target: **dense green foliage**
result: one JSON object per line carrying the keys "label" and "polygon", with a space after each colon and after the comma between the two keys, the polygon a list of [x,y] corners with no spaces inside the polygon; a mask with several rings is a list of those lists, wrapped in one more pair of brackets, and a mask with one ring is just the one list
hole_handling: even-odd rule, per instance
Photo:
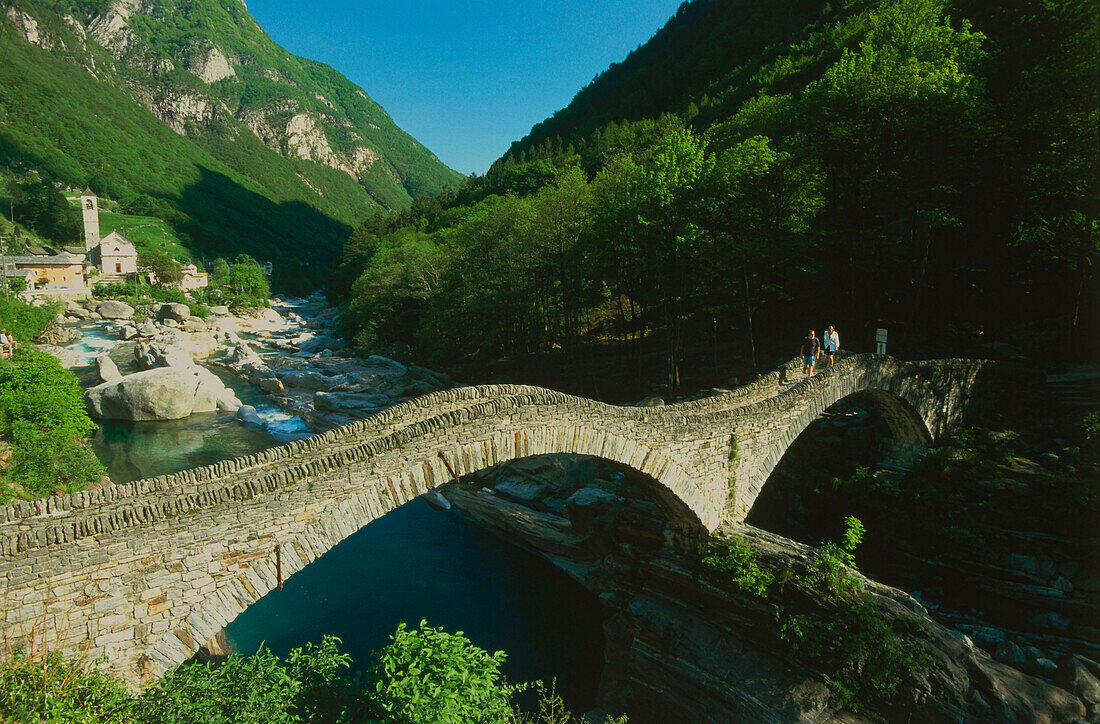
{"label": "dense green foliage", "polygon": [[749,543],[741,539],[714,549],[713,545],[704,550],[701,562],[718,576],[724,585],[731,584],[744,593],[763,599],[772,609],[780,627],[780,634],[794,660],[827,672],[841,705],[859,711],[885,711],[902,703],[898,696],[903,682],[915,673],[928,668],[935,661],[915,636],[919,631],[919,622],[907,614],[888,614],[881,603],[865,589],[862,581],[856,574],[855,552],[865,531],[861,521],[849,515],[840,542],[825,542],[812,558],[805,573],[798,577],[790,570],[770,570],[775,563],[763,563]]}
{"label": "dense green foliage", "polygon": [[237,256],[231,265],[221,258],[216,259],[208,278],[208,286],[193,291],[192,295],[197,302],[206,305],[225,305],[235,310],[253,309],[267,306],[271,291],[269,282],[259,264],[250,256],[242,254]]}
{"label": "dense green foliage", "polygon": [[246,254],[239,254],[231,265],[222,258],[216,259],[208,276],[208,286],[190,291],[191,299],[177,286],[180,273],[178,265],[161,254],[154,254],[139,263],[139,270],[144,272],[153,271],[158,282],[154,284],[135,282],[96,284],[93,289],[93,297],[120,300],[136,307],[155,302],[183,303],[189,305],[192,315],[202,318],[209,316],[209,305],[225,305],[237,311],[266,307],[271,293],[270,283],[258,262]]}
{"label": "dense green foliage", "polygon": [[29,179],[21,183],[9,179],[7,194],[9,201],[8,210],[14,217],[14,221],[34,231],[40,236],[62,245],[82,245],[82,223],[79,210],[71,206],[63,194],[50,183],[37,179]]}
{"label": "dense green foliage", "polygon": [[381,651],[371,673],[375,683],[374,702],[382,720],[411,724],[493,724],[510,720],[512,714],[511,697],[523,688],[503,683],[500,668],[507,655],[502,651],[491,654],[475,646],[459,632],[452,634],[428,626],[423,620],[417,630],[408,630],[404,624],[399,625],[388,646]]}
{"label": "dense green foliage", "polygon": [[[1080,0],[1005,6],[935,0],[853,0],[832,5],[716,3],[688,2],[665,31],[631,57],[651,59],[644,69],[633,60],[615,67],[580,96],[554,135],[515,148],[483,177],[470,178],[456,193],[418,202],[406,213],[369,219],[350,236],[330,284],[331,297],[348,301],[347,329],[368,350],[401,340],[440,360],[483,360],[559,349],[602,373],[608,361],[583,352],[616,341],[621,369],[676,394],[685,360],[723,380],[731,367],[759,369],[789,356],[806,327],[835,323],[849,349],[869,348],[875,326],[890,326],[892,351],[906,355],[960,352],[1002,337],[1052,353],[1092,354],[1097,304],[1094,269],[1098,260],[1097,151],[1096,25]],[[660,379],[644,355],[659,351],[664,359]]]}
{"label": "dense green foliage", "polygon": [[[273,262],[285,285],[305,290],[320,283],[349,227],[376,208],[406,208],[414,195],[434,193],[461,178],[395,125],[385,111],[343,76],[327,66],[290,55],[267,36],[240,3],[158,1],[129,17],[133,41],[118,59],[94,41],[92,33],[78,35],[62,16],[67,13],[84,25],[106,8],[104,3],[58,3],[51,0],[18,0],[11,8],[12,18],[22,11],[33,17],[49,51],[29,44],[9,19],[0,24],[0,165],[39,170],[44,176],[81,189],[89,181],[94,191],[122,202],[125,211],[166,220],[190,248],[211,255],[245,252]],[[296,111],[313,114],[323,141],[339,153],[365,143],[378,157],[357,177],[290,152],[273,151],[243,121],[261,118],[279,134]],[[212,45],[234,60],[235,76],[208,85],[187,70],[204,57]],[[200,109],[195,115],[172,109],[176,102]],[[175,130],[149,111],[149,104],[175,125]]]}
{"label": "dense green foliage", "polygon": [[25,344],[39,336],[55,320],[58,310],[54,305],[47,305],[40,307],[33,307],[15,298],[4,299],[0,294],[0,328],[7,329],[19,343]]}
{"label": "dense green foliage", "polygon": [[[133,698],[114,676],[81,666],[56,654],[31,656],[17,649],[0,666],[0,720],[33,724],[48,722],[89,724],[410,724],[417,722],[436,724],[580,724],[551,689],[538,685],[539,713],[530,717],[518,711],[510,697],[524,687],[506,685],[499,672],[505,653],[487,654],[463,636],[428,627],[423,621],[418,631],[399,626],[389,645],[378,652],[367,678],[346,676],[351,657],[339,650],[340,639],[326,635],[320,644],[293,649],[283,662],[264,647],[252,657],[233,654],[219,664],[190,662],[177,668]],[[625,716],[608,720],[606,724],[626,724]]]}
{"label": "dense green foliage", "polygon": [[48,354],[23,347],[9,360],[0,361],[0,446],[10,446],[10,458],[0,463],[0,504],[17,497],[30,499],[39,498],[56,490],[72,492],[100,479],[106,472],[83,439],[97,428],[85,411],[81,389],[75,376]]}

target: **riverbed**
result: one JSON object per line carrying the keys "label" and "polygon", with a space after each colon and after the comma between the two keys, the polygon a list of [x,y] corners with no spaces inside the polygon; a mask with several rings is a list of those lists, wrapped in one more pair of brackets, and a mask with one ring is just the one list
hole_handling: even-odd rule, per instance
{"label": "riverbed", "polygon": [[[557,689],[571,709],[580,713],[594,706],[604,652],[599,604],[592,595],[543,558],[502,541],[454,512],[436,510],[416,499],[357,532],[244,612],[225,631],[234,650],[250,655],[263,643],[280,656],[327,633],[340,637],[356,671],[368,666],[372,650],[382,647],[401,621],[414,628],[422,620],[450,631],[462,631],[479,647],[508,652],[504,673],[510,682],[557,680]],[[263,430],[241,424],[232,413],[199,413],[180,420],[157,422],[103,421],[92,446],[116,483],[164,474],[253,453],[311,433],[303,420],[281,409],[258,388],[219,368],[212,368],[246,405],[254,406],[267,427]],[[86,387],[97,382],[93,359],[114,349],[116,358],[127,356],[108,322],[83,324],[83,338],[71,346],[85,364],[73,369]],[[293,302],[285,307],[307,317],[314,305]],[[266,359],[288,353],[271,348],[260,351]]]}

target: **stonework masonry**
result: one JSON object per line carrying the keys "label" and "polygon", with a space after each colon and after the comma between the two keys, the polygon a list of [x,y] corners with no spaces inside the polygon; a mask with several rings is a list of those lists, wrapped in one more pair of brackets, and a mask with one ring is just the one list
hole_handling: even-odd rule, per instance
{"label": "stonework masonry", "polygon": [[676,529],[698,533],[714,530],[720,523],[743,521],[769,475],[789,445],[826,407],[854,395],[883,414],[895,436],[905,443],[929,443],[961,419],[990,364],[963,359],[908,363],[882,356],[854,354],[808,380],[798,381],[794,362],[744,387],[705,399],[659,407],[617,407],[536,387],[505,385],[465,387],[431,393],[342,428],[248,456],[174,474],[0,508],[0,630],[9,642],[33,640],[96,660],[101,657],[136,687],[178,665],[252,603],[365,525],[435,486],[505,461],[539,454],[570,453],[597,456],[632,467],[652,478],[651,492]]}

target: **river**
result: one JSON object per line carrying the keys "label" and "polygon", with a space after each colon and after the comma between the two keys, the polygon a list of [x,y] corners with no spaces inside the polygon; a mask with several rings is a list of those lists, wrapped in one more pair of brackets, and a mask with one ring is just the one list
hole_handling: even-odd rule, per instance
{"label": "river", "polygon": [[[451,631],[463,631],[475,644],[490,651],[503,650],[509,654],[503,671],[510,682],[557,679],[557,689],[571,709],[580,713],[593,707],[602,664],[603,640],[599,605],[592,595],[544,559],[502,541],[454,512],[436,510],[416,499],[357,532],[248,609],[225,629],[233,649],[250,655],[263,643],[280,656],[327,633],[340,637],[356,671],[367,666],[372,651],[386,644],[389,636],[402,620],[414,628],[422,619]],[[309,432],[304,423],[275,405],[257,387],[214,368],[245,404],[254,405],[272,432],[244,426],[230,413],[208,413],[168,422],[103,421],[92,446],[116,483],[169,473],[259,451]],[[129,350],[120,346],[104,322],[83,325],[84,338],[70,347],[89,365],[96,356],[110,350],[117,361],[125,361]],[[97,382],[94,365],[74,369],[84,386]]]}

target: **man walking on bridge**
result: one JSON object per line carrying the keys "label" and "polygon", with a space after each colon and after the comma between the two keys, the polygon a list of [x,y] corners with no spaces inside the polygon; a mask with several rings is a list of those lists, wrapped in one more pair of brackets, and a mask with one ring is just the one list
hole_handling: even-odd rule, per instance
{"label": "man walking on bridge", "polygon": [[813,376],[813,369],[816,359],[820,354],[820,341],[815,335],[815,331],[810,329],[808,335],[802,342],[800,351],[803,361],[804,369],[803,371],[805,376]]}

